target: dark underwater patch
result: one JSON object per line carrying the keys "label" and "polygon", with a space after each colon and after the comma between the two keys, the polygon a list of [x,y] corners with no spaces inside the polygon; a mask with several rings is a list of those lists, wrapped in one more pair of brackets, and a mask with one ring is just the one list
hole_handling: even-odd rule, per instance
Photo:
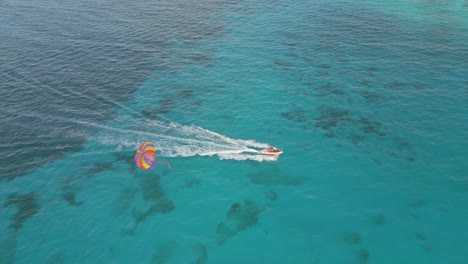
{"label": "dark underwater patch", "polygon": [[385,215],[381,214],[376,214],[378,215],[374,215],[371,219],[372,224],[378,226],[382,226],[386,224],[386,219]]}
{"label": "dark underwater patch", "polygon": [[[64,135],[63,128],[58,136],[51,136],[47,135],[56,124],[47,124],[46,128],[41,127],[37,127],[38,119],[28,119],[7,115],[9,121],[1,122],[0,135],[0,144],[3,148],[0,152],[0,180],[5,180],[9,181],[30,171],[52,161],[81,150],[86,138],[78,133],[68,133],[66,138],[60,138]],[[77,128],[76,124],[61,124],[65,127],[70,127]],[[30,124],[29,128],[24,130],[24,124]]]}
{"label": "dark underwater patch", "polygon": [[0,254],[1,260],[0,258],[1,263],[9,264],[13,264],[14,262],[17,249],[17,243],[18,245],[17,239],[18,233],[14,232],[1,239],[3,239],[0,245]]}
{"label": "dark underwater patch", "polygon": [[[122,236],[134,235],[139,225],[159,213],[164,215],[170,213],[175,207],[174,203],[168,198],[160,185],[160,176],[156,174],[141,173],[136,175],[140,183],[140,190],[145,204],[143,208],[136,206],[132,208],[133,225],[125,227],[121,232]],[[130,207],[135,196],[139,192],[134,188],[127,188],[122,190],[118,198],[114,212],[114,216],[119,216]]]}
{"label": "dark underwater patch", "polygon": [[62,199],[68,203],[69,205],[74,206],[79,206],[83,204],[83,202],[79,201],[76,200],[76,194],[72,192],[67,192],[62,194]]}
{"label": "dark underwater patch", "polygon": [[399,90],[403,88],[403,83],[399,81],[393,81],[391,82],[390,82],[384,85],[384,88],[394,90]]}
{"label": "dark underwater patch", "polygon": [[160,176],[157,174],[147,174],[139,176],[141,191],[142,191],[143,199],[148,202],[158,202],[166,199],[166,197],[165,193],[160,184]]}
{"label": "dark underwater patch", "polygon": [[424,234],[420,233],[415,233],[415,237],[418,241],[420,245],[424,250],[428,252],[432,251],[432,245],[431,245],[427,242],[427,238]]}
{"label": "dark underwater patch", "polygon": [[393,141],[396,146],[398,150],[407,150],[411,148],[411,146],[409,142],[405,141],[402,139],[398,137],[394,137],[396,138],[393,138]]}
{"label": "dark underwater patch", "polygon": [[418,209],[426,206],[430,203],[427,200],[423,199],[418,199],[413,201],[408,205],[414,209]]}
{"label": "dark underwater patch", "polygon": [[278,196],[277,192],[273,190],[270,190],[265,192],[265,197],[272,201],[276,201],[278,197]]}
{"label": "dark underwater patch", "polygon": [[186,179],[184,182],[184,187],[187,188],[192,188],[192,187],[200,184],[200,180],[196,178],[192,178],[190,179]]}
{"label": "dark underwater patch", "polygon": [[325,69],[329,69],[332,68],[331,65],[327,64],[321,64],[320,63],[319,68]]}
{"label": "dark underwater patch", "polygon": [[[387,136],[387,130],[382,122],[371,116],[353,116],[351,112],[346,109],[338,107],[334,107],[327,105],[321,105],[316,108],[315,123],[315,127],[322,129],[325,137],[329,138],[333,138],[337,136],[349,139],[353,145],[358,145],[364,142],[365,139],[371,136],[383,137]],[[409,162],[414,162],[414,154],[408,150],[398,152],[388,149],[384,151],[389,155],[390,155],[396,158],[405,160]]]}
{"label": "dark underwater patch", "polygon": [[141,189],[142,194],[144,201],[150,204],[150,206],[143,210],[136,208],[133,209],[133,217],[136,226],[145,221],[157,213],[166,214],[172,211],[175,207],[174,203],[168,198],[160,185],[160,176],[156,174],[146,174],[139,177]]}
{"label": "dark underwater patch", "polygon": [[358,119],[358,123],[361,127],[363,132],[367,134],[374,134],[380,136],[385,136],[386,134],[383,130],[383,126],[381,122],[373,119],[369,117],[361,117]]}
{"label": "dark underwater patch", "polygon": [[88,175],[93,176],[101,172],[109,170],[112,171],[116,170],[115,169],[113,166],[113,162],[103,162],[101,163],[96,163],[92,165],[92,166],[88,168],[87,173]]}
{"label": "dark underwater patch", "polygon": [[288,69],[292,67],[292,65],[288,62],[277,59],[275,61],[274,59],[274,64],[286,69]]}
{"label": "dark underwater patch", "polygon": [[163,111],[160,111],[159,108],[146,108],[142,110],[142,115],[146,118],[152,120],[153,120],[157,118],[159,114],[163,113]]}
{"label": "dark underwater patch", "polygon": [[159,107],[155,108],[147,108],[143,109],[142,114],[145,118],[152,120],[156,119],[159,115],[167,114],[168,112],[172,110],[175,105],[175,104],[172,98],[168,97],[164,97],[159,100]]}
{"label": "dark underwater patch", "polygon": [[302,123],[300,124],[307,123],[308,121],[308,119],[306,113],[303,109],[296,109],[292,110],[284,112],[281,113],[281,116],[286,119],[296,123]]}
{"label": "dark underwater patch", "polygon": [[11,194],[9,195],[4,202],[3,207],[8,208],[16,205],[17,210],[11,218],[12,224],[11,222],[10,226],[13,230],[18,231],[22,228],[25,221],[37,214],[40,208],[38,195],[32,192],[25,195]]}
{"label": "dark underwater patch", "polygon": [[335,136],[335,134],[333,132],[329,131],[325,133],[325,137],[330,138],[334,138]]}
{"label": "dark underwater patch", "polygon": [[168,213],[172,211],[175,207],[172,201],[165,199],[166,200],[161,200],[160,202],[152,204],[149,208],[142,210],[140,210],[136,208],[134,208],[133,213],[133,218],[135,222],[137,225],[145,221],[157,213],[167,214]]}
{"label": "dark underwater patch", "polygon": [[362,239],[361,240],[361,235],[357,233],[347,233],[343,235],[343,240],[346,244],[351,246],[360,244]]}
{"label": "dark underwater patch", "polygon": [[138,168],[134,160],[134,153],[122,153],[118,152],[120,153],[113,153],[113,155],[116,161],[122,161],[126,163],[129,167],[129,172],[133,174],[135,174],[136,173]]}
{"label": "dark underwater patch", "polygon": [[77,200],[76,197],[76,193],[80,188],[78,185],[77,181],[78,177],[68,177],[63,180],[63,181],[60,186],[61,198],[71,206],[79,206],[83,204],[83,202]]}
{"label": "dark underwater patch", "polygon": [[190,55],[189,58],[191,61],[203,66],[207,67],[211,66],[213,54],[212,54],[205,52],[198,52]]}
{"label": "dark underwater patch", "polygon": [[229,239],[236,235],[239,232],[249,228],[256,225],[258,221],[258,215],[265,210],[263,209],[250,200],[246,199],[242,204],[238,202],[232,204],[223,221],[218,224],[216,229],[217,241],[218,244],[223,244]]}
{"label": "dark underwater patch", "polygon": [[193,94],[193,90],[189,89],[185,90],[183,90],[179,92],[179,96],[185,99],[191,97]]}
{"label": "dark underwater patch", "polygon": [[157,264],[162,264],[167,263],[173,254],[174,250],[177,246],[177,243],[174,241],[169,241],[157,247],[154,254],[153,253],[152,262],[150,263]]}
{"label": "dark underwater patch", "polygon": [[425,235],[424,235],[420,233],[416,233],[415,236],[417,240],[421,241],[425,241],[426,239]]}
{"label": "dark underwater patch", "polygon": [[416,213],[411,213],[409,214],[415,221],[420,222],[422,218],[421,215],[420,215]]}
{"label": "dark underwater patch", "polygon": [[368,263],[370,258],[370,254],[368,250],[364,248],[361,248],[355,252],[355,257],[357,262],[362,264],[367,263]]}
{"label": "dark underwater patch", "polygon": [[114,216],[119,216],[130,208],[132,202],[137,193],[137,189],[135,188],[124,188],[124,189],[120,191],[116,198],[114,210]]}
{"label": "dark underwater patch", "polygon": [[368,101],[371,102],[380,102],[382,98],[382,96],[375,92],[366,90],[364,90],[360,92],[360,95]]}
{"label": "dark underwater patch", "polygon": [[164,97],[159,100],[159,108],[160,112],[165,113],[169,112],[174,106],[174,100],[170,97]]}
{"label": "dark underwater patch", "polygon": [[394,157],[411,163],[416,161],[415,154],[413,150],[412,149],[411,144],[404,140],[398,137],[394,137],[393,139],[393,143],[394,143],[396,148],[398,152],[399,153],[393,152],[390,154]]}
{"label": "dark underwater patch", "polygon": [[303,43],[301,36],[300,36],[295,33],[283,33],[283,38],[284,36],[283,43],[291,49],[289,50],[293,50],[297,48],[295,47],[300,47],[301,43],[302,45]]}
{"label": "dark underwater patch", "polygon": [[316,111],[320,114],[319,115],[316,119],[316,126],[325,130],[329,130],[335,128],[339,123],[350,121],[350,114],[348,110],[346,110],[338,108],[325,105],[324,105],[317,107]]}
{"label": "dark underwater patch", "polygon": [[325,78],[329,76],[329,72],[327,71],[319,71],[315,76],[319,78]]}
{"label": "dark underwater patch", "polygon": [[352,133],[351,136],[351,140],[354,145],[357,145],[363,142],[365,138],[363,135]]}
{"label": "dark underwater patch", "polygon": [[304,61],[309,64],[313,64],[315,61],[311,55],[310,57],[305,49],[304,52],[304,56],[301,57],[303,61]]}
{"label": "dark underwater patch", "polygon": [[192,249],[194,250],[196,254],[196,258],[194,262],[192,263],[197,264],[205,264],[208,260],[208,251],[206,246],[200,243],[192,245]]}
{"label": "dark underwater patch", "polygon": [[318,87],[315,87],[314,89],[316,93],[316,96],[320,97],[337,96],[344,96],[345,94],[343,90],[339,88],[335,87],[330,84],[326,84]]}
{"label": "dark underwater patch", "polygon": [[423,249],[428,252],[432,251],[433,248],[432,245],[425,243],[423,243],[422,246]]}
{"label": "dark underwater patch", "polygon": [[415,90],[420,91],[425,89],[425,87],[424,86],[420,84],[417,84],[414,86]]}

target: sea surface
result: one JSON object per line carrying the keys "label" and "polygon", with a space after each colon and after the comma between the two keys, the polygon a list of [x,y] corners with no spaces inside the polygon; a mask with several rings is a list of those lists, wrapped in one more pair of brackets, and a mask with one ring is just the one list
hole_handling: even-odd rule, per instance
{"label": "sea surface", "polygon": [[[376,263],[468,263],[468,0],[268,0],[181,0],[141,1],[1,0],[0,5],[0,263]],[[157,147],[156,169],[143,172],[134,163],[135,150],[145,141],[152,141]],[[259,155],[254,152],[271,145],[285,151],[280,157]]]}

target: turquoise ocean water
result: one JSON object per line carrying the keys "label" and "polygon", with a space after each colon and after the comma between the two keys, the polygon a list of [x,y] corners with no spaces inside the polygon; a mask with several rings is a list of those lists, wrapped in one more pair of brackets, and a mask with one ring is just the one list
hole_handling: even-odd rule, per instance
{"label": "turquoise ocean water", "polygon": [[[0,7],[0,263],[467,263],[468,177],[468,2],[460,0],[446,1],[364,1],[143,1],[136,3],[120,1],[2,1]],[[140,143],[150,140],[158,147],[157,166],[153,171],[142,171],[134,165],[133,156]],[[241,152],[272,145],[285,151],[278,159]]]}

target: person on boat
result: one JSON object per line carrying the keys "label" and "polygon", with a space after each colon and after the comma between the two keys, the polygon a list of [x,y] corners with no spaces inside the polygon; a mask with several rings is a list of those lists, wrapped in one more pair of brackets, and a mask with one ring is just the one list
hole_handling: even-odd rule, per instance
{"label": "person on boat", "polygon": [[274,152],[274,148],[270,146],[268,148],[268,152]]}

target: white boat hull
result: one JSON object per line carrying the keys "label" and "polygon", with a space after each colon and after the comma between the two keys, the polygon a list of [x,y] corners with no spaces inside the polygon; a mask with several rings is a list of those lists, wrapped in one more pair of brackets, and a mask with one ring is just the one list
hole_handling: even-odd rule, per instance
{"label": "white boat hull", "polygon": [[260,153],[260,154],[265,155],[277,156],[282,154],[283,152],[284,151],[274,152],[268,152],[270,151],[263,149],[265,150],[261,150]]}

